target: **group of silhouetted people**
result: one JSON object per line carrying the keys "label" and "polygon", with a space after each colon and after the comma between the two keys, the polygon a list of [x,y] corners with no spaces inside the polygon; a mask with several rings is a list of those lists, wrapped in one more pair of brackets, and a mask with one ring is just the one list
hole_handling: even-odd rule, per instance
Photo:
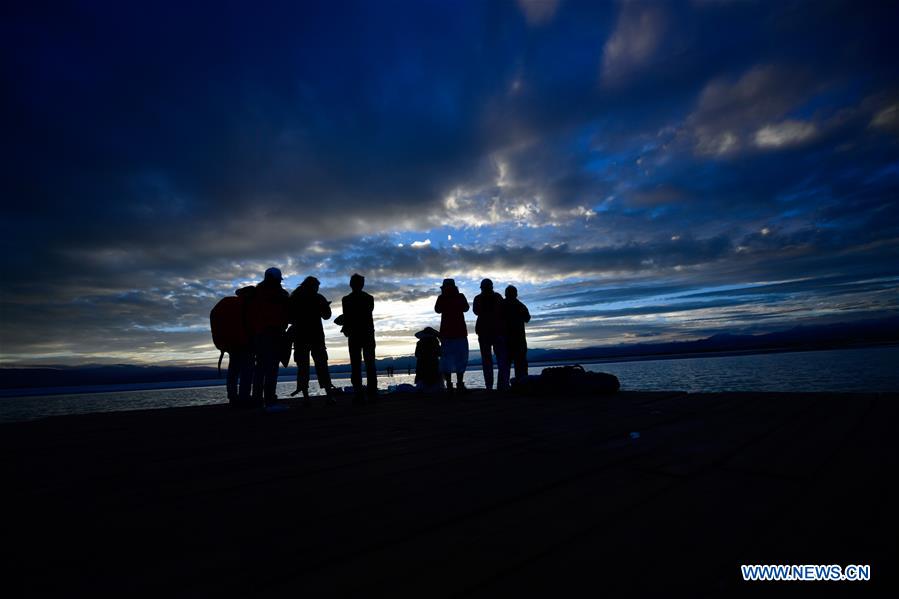
{"label": "group of silhouetted people", "polygon": [[[527,376],[525,325],[531,319],[527,307],[517,299],[517,289],[511,285],[506,288],[504,297],[495,291],[491,279],[484,279],[480,285],[481,293],[474,298],[473,310],[477,318],[475,328],[480,349],[485,386],[489,390],[494,389],[494,355],[498,372],[496,390],[509,390],[511,367],[514,363],[516,377]],[[416,379],[416,384],[424,390],[431,390],[435,384],[434,355],[439,355],[438,368],[447,391],[453,392],[452,374],[456,379],[456,390],[465,392],[464,377],[469,355],[468,332],[464,317],[470,306],[464,295],[460,292],[453,279],[444,279],[434,310],[441,315],[440,331],[428,328],[415,335],[420,339],[416,347],[417,373],[424,369],[425,375]]]}
{"label": "group of silhouetted people", "polygon": [[[334,403],[335,388],[331,382],[322,320],[331,319],[330,302],[319,293],[320,283],[314,276],[307,277],[290,295],[282,286],[282,273],[277,267],[266,269],[263,281],[256,285],[239,289],[236,293],[243,301],[243,325],[247,331],[247,342],[244,347],[229,349],[227,392],[229,401],[235,406],[274,405],[277,401],[276,389],[279,364],[288,365],[292,348],[297,367],[297,388],[293,395],[301,393],[306,402],[309,397],[310,357],[315,366],[319,385],[326,393],[327,401]],[[343,314],[335,320],[348,339],[355,402],[364,402],[366,393],[372,399],[377,393],[374,326],[372,314],[374,305],[373,297],[363,291],[364,277],[355,273],[350,280],[351,293],[342,298]],[[362,386],[361,361],[366,362],[367,386]]]}
{"label": "group of silhouetted people", "polygon": [[[242,325],[246,331],[246,344],[227,350],[230,356],[227,380],[228,400],[235,406],[275,405],[279,363],[288,366],[292,347],[297,369],[297,388],[291,395],[302,394],[305,405],[309,400],[310,360],[314,363],[319,385],[325,392],[327,403],[336,403],[337,388],[331,382],[322,321],[332,317],[331,303],[319,291],[320,281],[310,275],[290,294],[282,286],[282,273],[277,267],[266,269],[263,282],[237,290],[236,294],[242,301]],[[415,387],[424,392],[465,391],[463,378],[468,362],[468,332],[464,315],[471,307],[452,279],[444,279],[434,310],[441,315],[440,331],[429,327],[417,333]],[[488,391],[494,388],[494,354],[499,374],[496,389],[509,389],[511,366],[515,367],[516,377],[527,376],[525,324],[531,319],[527,307],[517,299],[517,289],[511,285],[506,288],[504,297],[494,291],[492,280],[481,281],[481,293],[474,298],[474,310],[485,383]],[[377,396],[377,375],[375,359],[374,298],[363,290],[365,278],[354,273],[349,282],[351,292],[342,298],[343,313],[334,320],[348,339],[354,404],[374,401]],[[366,382],[363,386],[362,362],[366,368]],[[456,378],[455,389],[452,380],[453,373]]]}

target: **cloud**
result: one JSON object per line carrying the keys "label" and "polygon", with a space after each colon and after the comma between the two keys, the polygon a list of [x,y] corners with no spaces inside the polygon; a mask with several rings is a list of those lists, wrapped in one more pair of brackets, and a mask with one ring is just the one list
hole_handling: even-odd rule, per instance
{"label": "cloud", "polygon": [[[331,282],[321,291],[336,302],[347,291],[345,274],[357,269],[365,272],[379,311],[378,329],[396,354],[408,353],[413,342],[406,332],[433,322],[433,299],[443,275],[456,276],[465,291],[474,292],[482,275],[517,284],[543,329],[535,330],[534,339],[553,346],[595,344],[607,336],[590,337],[588,324],[569,331],[564,324],[581,317],[621,318],[621,329],[629,334],[671,334],[640,319],[653,315],[684,319],[685,330],[704,331],[719,326],[759,326],[763,318],[776,324],[793,316],[893,310],[899,307],[894,278],[882,274],[891,260],[881,247],[847,253],[853,244],[838,237],[809,231],[790,234],[773,231],[766,235],[758,233],[733,241],[724,238],[667,240],[608,247],[574,248],[565,246],[521,247],[496,246],[480,249],[397,248],[385,240],[370,240],[358,246],[330,247],[329,267],[318,275]],[[207,329],[209,308],[232,289],[214,282],[173,281],[164,287],[131,290],[87,290],[74,301],[63,295],[6,303],[0,334],[4,340],[3,359],[7,361],[36,355],[51,361],[124,359],[149,363],[173,361],[206,363],[213,355]],[[334,359],[345,359],[344,341],[332,325],[326,325]],[[760,281],[778,270],[797,279],[780,283],[732,285],[733,282]],[[838,277],[815,277],[824,267],[855,273]],[[48,335],[44,322],[50,322],[65,335]],[[306,271],[292,273],[298,282]],[[893,247],[893,258],[899,258],[899,247]],[[132,287],[131,281],[118,281],[124,287]],[[725,285],[721,290],[707,287],[714,284]],[[736,253],[736,245],[748,250]]]}
{"label": "cloud", "polygon": [[761,129],[761,147],[773,147],[775,138],[782,143],[786,139],[804,135],[803,140],[811,136],[810,125],[803,128],[793,120],[775,125],[769,124],[794,108],[811,94],[813,83],[805,74],[782,66],[759,65],[750,69],[735,80],[718,78],[708,83],[701,92],[695,111],[687,118],[687,126],[694,140],[694,149],[698,155],[723,156],[735,153],[745,148],[749,137],[754,134],[754,141],[758,146]]}
{"label": "cloud", "polygon": [[754,142],[757,147],[765,149],[771,149],[800,144],[814,137],[817,132],[816,126],[812,123],[793,120],[787,120],[776,124],[766,125],[758,130],[755,135]]}
{"label": "cloud", "polygon": [[362,246],[345,252],[346,257],[335,256],[330,266],[339,272],[357,269],[371,274],[373,278],[384,277],[403,277],[438,280],[447,276],[476,278],[500,271],[504,277],[531,281],[554,280],[586,275],[647,271],[705,263],[723,258],[732,250],[730,241],[723,237],[706,239],[690,239],[666,240],[599,247],[572,248],[565,244],[534,246],[515,246],[500,243],[486,247],[474,248],[455,246],[446,248],[422,247],[415,249],[398,247],[385,240],[369,240]]}
{"label": "cloud", "polygon": [[517,0],[519,7],[524,14],[529,25],[540,25],[546,23],[552,19],[556,12],[561,0]]}
{"label": "cloud", "polygon": [[605,44],[602,57],[602,77],[604,82],[614,85],[626,79],[650,62],[659,46],[666,26],[666,22],[659,4],[645,3],[630,0],[623,2],[615,28]]}
{"label": "cloud", "polygon": [[[267,266],[281,266],[291,287],[308,274],[319,275],[330,298],[344,294],[349,273],[364,269],[371,292],[400,316],[383,315],[392,332],[431,322],[430,294],[443,275],[507,278],[532,298],[579,289],[584,303],[613,301],[597,290],[614,284],[620,302],[639,302],[652,284],[685,290],[738,282],[882,274],[896,263],[899,216],[895,137],[881,133],[896,129],[894,8],[885,3],[808,5],[798,12],[788,4],[740,3],[671,9],[658,3],[556,3],[372,6],[362,1],[349,10],[286,3],[263,11],[222,12],[212,19],[203,7],[140,9],[112,1],[98,9],[73,8],[63,22],[34,7],[21,7],[0,36],[0,70],[8,91],[0,103],[9,123],[4,215],[0,222],[0,355],[65,355],[70,362],[111,354],[150,360],[191,360],[191,348],[209,344],[203,328],[214,300],[258,279]],[[560,318],[546,318],[540,342],[575,344],[584,340]],[[879,310],[892,302],[883,290],[862,287],[852,304]],[[692,318],[726,328],[728,315],[745,323],[751,316],[732,307]],[[645,320],[628,322],[620,334],[666,334]],[[811,289],[782,313],[816,304]]]}
{"label": "cloud", "polygon": [[870,123],[871,127],[895,131],[899,130],[899,103],[894,103],[880,110],[875,114]]}
{"label": "cloud", "polygon": [[698,154],[703,155],[724,156],[736,151],[740,148],[740,143],[736,133],[732,130],[716,131],[711,131],[701,126],[697,131],[696,136],[697,136],[695,149]]}

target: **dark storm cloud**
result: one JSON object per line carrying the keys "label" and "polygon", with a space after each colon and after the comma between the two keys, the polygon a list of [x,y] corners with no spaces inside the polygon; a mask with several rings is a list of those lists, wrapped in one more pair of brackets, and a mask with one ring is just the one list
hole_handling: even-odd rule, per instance
{"label": "dark storm cloud", "polygon": [[[382,279],[377,297],[410,302],[428,297],[432,278],[454,273],[519,272],[524,279],[547,281],[547,298],[571,278],[618,278],[619,293],[587,287],[575,302],[640,300],[653,287],[687,290],[732,283],[803,278],[825,298],[836,292],[828,277],[847,277],[849,282],[896,273],[899,181],[899,87],[894,68],[896,7],[888,3],[522,2],[479,3],[278,3],[260,7],[239,4],[27,3],[5,9],[0,38],[7,143],[3,145],[4,217],[0,223],[3,354],[118,353],[166,340],[185,355],[198,342],[213,300],[278,263],[290,277],[321,272],[336,297],[348,272],[362,269]],[[449,225],[459,242],[401,249],[390,234],[424,231]],[[60,328],[80,337],[79,345],[52,339]],[[879,290],[859,285],[858,292],[877,295]]]}
{"label": "dark storm cloud", "polygon": [[364,253],[350,259],[344,270],[355,264],[359,269],[370,272],[420,277],[433,277],[455,272],[523,271],[539,276],[558,277],[621,271],[634,271],[713,261],[723,257],[731,251],[730,242],[720,237],[706,240],[684,240],[583,249],[574,249],[564,245],[538,247],[524,246],[496,246],[476,249],[460,248],[435,249],[431,247],[413,248],[367,244]]}

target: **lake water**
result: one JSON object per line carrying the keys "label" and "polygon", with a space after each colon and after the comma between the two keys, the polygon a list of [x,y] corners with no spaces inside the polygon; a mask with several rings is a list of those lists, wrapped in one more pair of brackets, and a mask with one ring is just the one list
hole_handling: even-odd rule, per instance
{"label": "lake water", "polygon": [[[858,349],[713,357],[705,357],[585,364],[585,369],[612,373],[620,379],[623,390],[677,390],[690,392],[757,391],[807,392],[814,391],[847,392],[899,392],[899,346]],[[58,415],[215,404],[226,402],[223,382],[211,385],[174,388],[163,383],[152,389],[59,394],[0,398],[0,422],[20,421]],[[379,377],[379,389],[386,390],[395,385],[413,382],[414,375],[398,374],[393,377]],[[478,370],[468,370],[464,377],[468,388],[484,388],[483,374]],[[278,386],[278,396],[285,397],[295,389],[295,382],[284,379]],[[334,378],[334,385],[350,386],[348,378]],[[539,374],[544,365],[530,367],[530,374]],[[314,394],[321,393],[314,380],[309,389]]]}

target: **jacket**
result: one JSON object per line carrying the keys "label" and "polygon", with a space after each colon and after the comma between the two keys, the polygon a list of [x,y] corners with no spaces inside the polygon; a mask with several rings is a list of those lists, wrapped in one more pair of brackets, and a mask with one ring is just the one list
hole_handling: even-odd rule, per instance
{"label": "jacket", "polygon": [[441,314],[440,335],[440,339],[450,339],[467,337],[467,328],[464,317],[464,313],[468,311],[470,307],[468,301],[461,292],[455,291],[447,294],[443,293],[438,296],[435,305],[435,311]]}
{"label": "jacket", "polygon": [[290,295],[289,308],[290,321],[293,325],[294,338],[297,343],[319,344],[324,342],[325,337],[323,329],[322,320],[329,320],[331,316],[331,309],[329,303],[324,296],[318,293],[310,293],[296,290]]}
{"label": "jacket", "polygon": [[372,295],[360,290],[352,292],[342,298],[343,317],[344,319],[343,330],[348,337],[363,338],[374,338],[374,327],[372,314],[374,302]]}
{"label": "jacket", "polygon": [[495,339],[506,335],[506,326],[503,308],[504,301],[501,295],[495,291],[488,293],[482,293],[474,297],[473,310],[477,316],[476,327],[476,332],[479,338]]}
{"label": "jacket", "polygon": [[509,344],[525,344],[525,323],[529,322],[531,317],[527,308],[518,298],[505,300],[505,311],[506,333]]}
{"label": "jacket", "polygon": [[256,291],[248,305],[248,319],[251,331],[255,334],[266,332],[282,332],[287,328],[289,319],[288,308],[288,292],[281,287],[280,282],[266,280],[256,285]]}

